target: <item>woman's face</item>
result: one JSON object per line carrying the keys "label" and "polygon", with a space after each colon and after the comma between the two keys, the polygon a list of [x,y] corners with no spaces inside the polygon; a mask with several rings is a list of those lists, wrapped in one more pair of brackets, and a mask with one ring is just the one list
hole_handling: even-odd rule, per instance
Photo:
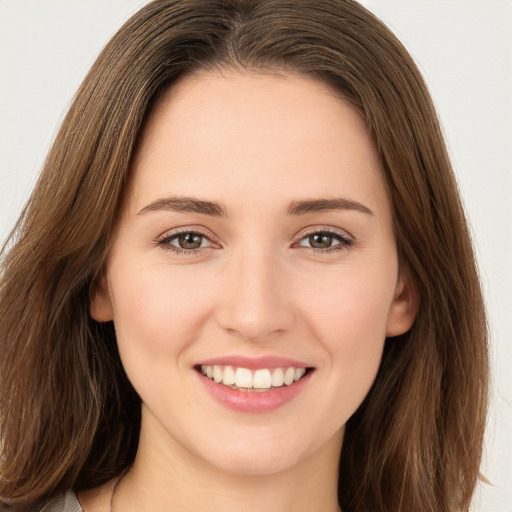
{"label": "woman's face", "polygon": [[412,288],[399,272],[390,205],[378,161],[361,116],[322,83],[303,76],[287,74],[281,76],[227,71],[195,74],[180,81],[157,104],[146,127],[133,164],[132,179],[113,244],[106,274],[91,305],[91,315],[99,321],[114,320],[122,362],[143,403],[142,446],[150,446],[155,454],[175,451],[227,471],[248,474],[274,473],[308,460],[309,467],[323,457],[338,458],[345,424],[364,399],[376,375],[386,337],[406,332],[413,320]]}

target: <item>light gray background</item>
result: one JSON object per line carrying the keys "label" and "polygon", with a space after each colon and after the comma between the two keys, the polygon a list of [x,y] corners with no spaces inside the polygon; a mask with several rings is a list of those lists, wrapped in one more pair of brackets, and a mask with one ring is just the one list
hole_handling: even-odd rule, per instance
{"label": "light gray background", "polygon": [[[512,512],[512,330],[509,322],[512,317],[512,0],[362,0],[363,4],[370,8],[392,28],[416,59],[428,83],[439,111],[473,231],[488,305],[492,340],[493,376],[493,400],[487,435],[484,473],[494,485],[480,485],[474,503],[475,512]],[[46,153],[74,93],[98,52],[123,22],[146,2],[142,0],[0,0],[0,241],[4,240],[18,215],[34,184]]]}

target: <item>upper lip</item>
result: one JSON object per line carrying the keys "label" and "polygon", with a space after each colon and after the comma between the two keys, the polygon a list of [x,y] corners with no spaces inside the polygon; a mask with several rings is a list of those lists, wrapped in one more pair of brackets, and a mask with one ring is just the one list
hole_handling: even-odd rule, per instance
{"label": "upper lip", "polygon": [[285,357],[274,355],[270,355],[255,357],[250,357],[239,355],[226,355],[200,361],[197,365],[204,365],[208,366],[219,365],[230,366],[242,368],[253,369],[253,370],[267,368],[269,369],[283,367],[306,368],[311,368],[312,366],[297,360]]}

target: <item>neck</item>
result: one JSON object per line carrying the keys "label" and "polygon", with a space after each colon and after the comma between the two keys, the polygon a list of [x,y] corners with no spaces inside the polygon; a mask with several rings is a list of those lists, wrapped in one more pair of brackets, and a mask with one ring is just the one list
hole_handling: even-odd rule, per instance
{"label": "neck", "polygon": [[257,512],[264,510],[271,512],[335,512],[339,510],[337,502],[338,464],[342,436],[340,432],[318,451],[305,457],[289,467],[272,474],[259,474],[243,475],[223,470],[201,459],[173,440],[167,438],[165,446],[154,441],[160,437],[151,429],[146,429],[143,421],[138,453],[132,469],[123,479],[116,491],[116,510],[127,512],[138,510],[198,512],[211,510]]}

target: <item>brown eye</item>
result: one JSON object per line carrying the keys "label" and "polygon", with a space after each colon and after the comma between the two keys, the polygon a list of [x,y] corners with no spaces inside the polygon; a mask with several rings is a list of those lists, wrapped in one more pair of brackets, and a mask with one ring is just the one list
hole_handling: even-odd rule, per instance
{"label": "brown eye", "polygon": [[204,235],[198,232],[188,231],[185,231],[167,236],[158,241],[158,245],[164,249],[173,251],[177,253],[189,253],[193,254],[194,252],[204,248],[211,247],[215,245]]}
{"label": "brown eye", "polygon": [[347,235],[338,232],[322,231],[316,231],[305,236],[300,241],[298,246],[307,248],[317,250],[315,251],[329,252],[333,250],[341,250],[352,245],[352,239]]}
{"label": "brown eye", "polygon": [[315,234],[308,237],[309,245],[313,248],[320,249],[324,249],[332,247],[333,238],[331,235],[325,234]]}
{"label": "brown eye", "polygon": [[195,233],[183,233],[175,237],[176,238],[172,241],[176,240],[179,247],[183,249],[187,249],[191,250],[201,248],[204,237],[202,235]]}

